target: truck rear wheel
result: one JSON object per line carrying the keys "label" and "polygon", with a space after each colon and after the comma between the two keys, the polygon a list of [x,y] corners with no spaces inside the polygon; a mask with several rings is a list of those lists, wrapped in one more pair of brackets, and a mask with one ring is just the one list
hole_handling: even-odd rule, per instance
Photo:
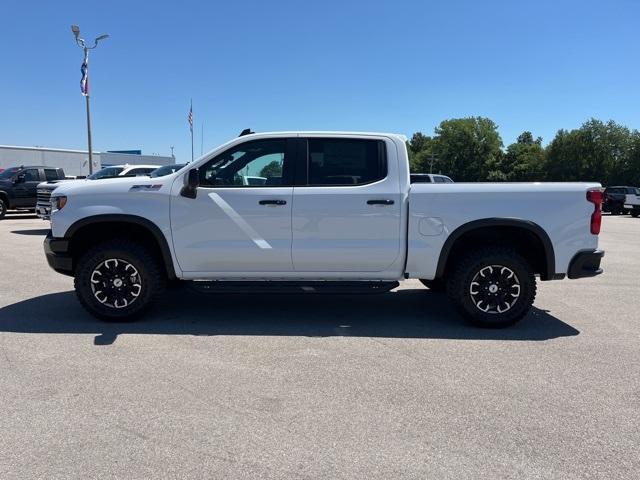
{"label": "truck rear wheel", "polygon": [[7,211],[7,207],[8,207],[2,198],[0,198],[0,219],[3,219],[5,216]]}
{"label": "truck rear wheel", "polygon": [[113,322],[134,320],[149,308],[157,296],[164,290],[166,281],[158,259],[146,248],[134,242],[126,240],[113,240],[98,245],[90,249],[78,260],[74,284],[77,296],[83,307],[94,316],[100,319]]}
{"label": "truck rear wheel", "polygon": [[528,313],[534,301],[536,293],[536,283],[534,274],[528,262],[513,250],[502,248],[485,248],[472,251],[459,261],[448,279],[447,294],[461,314],[475,325],[487,328],[501,328],[515,324]]}

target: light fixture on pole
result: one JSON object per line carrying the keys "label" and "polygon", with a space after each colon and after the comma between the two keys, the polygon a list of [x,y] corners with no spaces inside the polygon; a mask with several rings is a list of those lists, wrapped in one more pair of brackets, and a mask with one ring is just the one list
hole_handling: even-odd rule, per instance
{"label": "light fixture on pole", "polygon": [[80,28],[76,25],[72,25],[71,28],[78,46],[83,49],[84,56],[81,68],[82,77],[81,80],[81,87],[82,95],[85,96],[86,102],[87,129],[88,143],[89,167],[89,174],[93,173],[92,137],[91,132],[90,101],[89,96],[88,62],[89,51],[96,48],[99,41],[103,40],[109,37],[109,35],[103,34],[94,39],[92,46],[88,46],[83,38],[80,37]]}

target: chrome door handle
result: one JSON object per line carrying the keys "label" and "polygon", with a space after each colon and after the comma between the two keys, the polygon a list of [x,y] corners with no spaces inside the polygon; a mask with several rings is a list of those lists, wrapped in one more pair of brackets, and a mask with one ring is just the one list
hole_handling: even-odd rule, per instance
{"label": "chrome door handle", "polygon": [[392,205],[394,204],[394,200],[386,199],[371,199],[373,200],[368,200],[367,203],[369,205]]}
{"label": "chrome door handle", "polygon": [[286,205],[287,202],[284,200],[260,200],[259,203],[259,205],[266,205],[279,206]]}

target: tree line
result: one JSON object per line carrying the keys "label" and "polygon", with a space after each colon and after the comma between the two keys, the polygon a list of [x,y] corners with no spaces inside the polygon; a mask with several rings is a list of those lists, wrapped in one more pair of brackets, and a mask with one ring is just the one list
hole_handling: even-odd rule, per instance
{"label": "tree line", "polygon": [[526,131],[519,135],[516,141],[505,148],[496,124],[484,116],[443,120],[430,137],[417,131],[408,142],[411,171],[415,173],[441,173],[449,176],[457,182],[498,181],[597,181],[605,185],[627,185],[640,186],[640,131],[630,129],[611,120],[607,122],[591,118],[579,128],[571,130],[561,129],[547,146],[543,146],[541,137],[534,138],[532,132]]}

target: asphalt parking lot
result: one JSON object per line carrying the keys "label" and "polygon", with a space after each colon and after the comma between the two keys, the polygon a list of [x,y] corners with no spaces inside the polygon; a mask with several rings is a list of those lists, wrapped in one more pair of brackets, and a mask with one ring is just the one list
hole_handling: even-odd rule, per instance
{"label": "asphalt parking lot", "polygon": [[169,293],[154,312],[139,323],[111,325],[94,320],[81,309],[72,290],[72,280],[48,269],[41,246],[48,224],[30,215],[11,215],[0,222],[0,478],[363,478],[448,478],[631,479],[640,472],[640,218],[605,217],[600,244],[607,252],[603,277],[540,284],[535,310],[516,327],[490,332],[465,325],[443,298],[411,280],[393,293],[377,296],[204,296],[186,291]]}

